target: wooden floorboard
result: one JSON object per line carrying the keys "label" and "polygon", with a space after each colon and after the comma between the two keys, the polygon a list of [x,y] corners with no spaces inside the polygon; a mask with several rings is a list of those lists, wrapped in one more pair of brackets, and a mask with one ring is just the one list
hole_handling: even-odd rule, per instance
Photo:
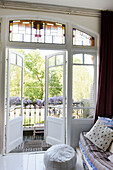
{"label": "wooden floorboard", "polygon": [[[43,161],[44,155],[45,152],[31,152],[27,153],[10,153],[4,156],[0,156],[0,170],[44,170],[44,165]],[[77,159],[76,170],[83,170],[82,161],[80,156],[77,151]]]}

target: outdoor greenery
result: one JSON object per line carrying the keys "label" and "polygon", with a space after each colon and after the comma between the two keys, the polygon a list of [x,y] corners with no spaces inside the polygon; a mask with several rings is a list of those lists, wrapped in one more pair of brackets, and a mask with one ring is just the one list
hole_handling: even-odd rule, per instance
{"label": "outdoor greenery", "polygon": [[10,68],[10,97],[20,96],[19,97],[21,96],[21,71],[20,67],[14,66],[16,65],[11,65]]}
{"label": "outdoor greenery", "polygon": [[36,99],[41,99],[41,101],[44,97],[44,90],[45,82],[44,84],[45,78],[45,60],[44,58],[40,56],[39,52],[37,50],[35,51],[31,51],[27,53],[24,53],[24,96],[30,98],[32,102],[38,100]]}
{"label": "outdoor greenery", "polygon": [[[45,57],[41,56],[39,52],[39,50],[16,50],[24,56],[24,98],[29,99],[31,103],[32,102],[36,103],[41,107],[44,103],[45,83]],[[74,65],[73,68],[73,102],[80,101],[82,104],[82,106],[86,107],[85,100],[89,101],[90,97],[91,90],[91,86],[93,81],[93,68],[92,66]],[[54,97],[58,98],[58,96],[63,96],[63,68],[62,66],[58,66],[56,67],[50,67],[48,71],[49,71],[48,91],[48,95],[51,101],[53,100],[52,97]],[[10,73],[10,97],[14,97],[16,96],[21,97],[21,72],[20,67],[12,65],[11,64]],[[79,59],[74,58],[74,63],[80,63]],[[90,102],[87,102],[87,107],[90,106]],[[85,115],[89,115],[88,110],[87,113],[82,113]]]}
{"label": "outdoor greenery", "polygon": [[61,67],[60,68],[58,67],[54,68],[56,69],[51,68],[53,69],[49,69],[49,97],[58,96],[60,95],[63,96],[63,92],[62,94],[63,88],[63,80],[62,82],[63,75],[63,71]]}
{"label": "outdoor greenery", "polygon": [[[44,99],[45,85],[45,57],[42,57],[39,52],[39,50],[27,50],[29,51],[23,50],[16,50],[24,56],[24,98],[29,98],[32,102],[36,102],[38,98],[39,99],[42,100]],[[62,75],[63,71],[61,67],[61,66],[54,69],[49,69],[50,73],[49,80],[49,97],[57,96],[62,95],[62,86],[63,88]],[[21,89],[20,78],[21,80],[21,72],[19,67],[15,66],[12,65],[11,74],[11,86],[10,84],[11,97],[18,96],[20,97]]]}

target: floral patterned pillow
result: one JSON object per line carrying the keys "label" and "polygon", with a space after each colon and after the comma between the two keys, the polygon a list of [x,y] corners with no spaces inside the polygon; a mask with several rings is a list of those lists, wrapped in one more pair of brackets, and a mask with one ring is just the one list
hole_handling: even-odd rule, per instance
{"label": "floral patterned pillow", "polygon": [[108,148],[113,139],[113,130],[109,128],[105,125],[98,119],[94,125],[91,129],[85,136],[86,137],[93,143],[98,147],[103,150],[106,151]]}

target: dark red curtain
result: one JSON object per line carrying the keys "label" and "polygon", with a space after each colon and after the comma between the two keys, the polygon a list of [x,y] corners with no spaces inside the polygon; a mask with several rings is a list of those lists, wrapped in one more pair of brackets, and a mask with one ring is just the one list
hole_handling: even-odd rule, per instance
{"label": "dark red curtain", "polygon": [[96,109],[96,113],[95,120],[97,120],[97,117],[100,116],[107,117],[111,118],[113,115],[113,12],[107,11],[102,11],[101,14],[101,23],[100,48],[99,66],[99,74],[98,91],[97,102]]}

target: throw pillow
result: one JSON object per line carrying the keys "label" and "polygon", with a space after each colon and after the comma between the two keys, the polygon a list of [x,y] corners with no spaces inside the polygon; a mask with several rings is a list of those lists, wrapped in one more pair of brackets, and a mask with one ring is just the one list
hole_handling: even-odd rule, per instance
{"label": "throw pillow", "polygon": [[113,119],[108,118],[106,117],[102,117],[98,116],[98,118],[103,124],[112,129],[113,129]]}
{"label": "throw pillow", "polygon": [[113,139],[113,130],[109,128],[105,125],[98,119],[94,125],[91,129],[85,136],[86,137],[94,144],[101,149],[103,149],[105,151],[107,150],[110,144]]}

